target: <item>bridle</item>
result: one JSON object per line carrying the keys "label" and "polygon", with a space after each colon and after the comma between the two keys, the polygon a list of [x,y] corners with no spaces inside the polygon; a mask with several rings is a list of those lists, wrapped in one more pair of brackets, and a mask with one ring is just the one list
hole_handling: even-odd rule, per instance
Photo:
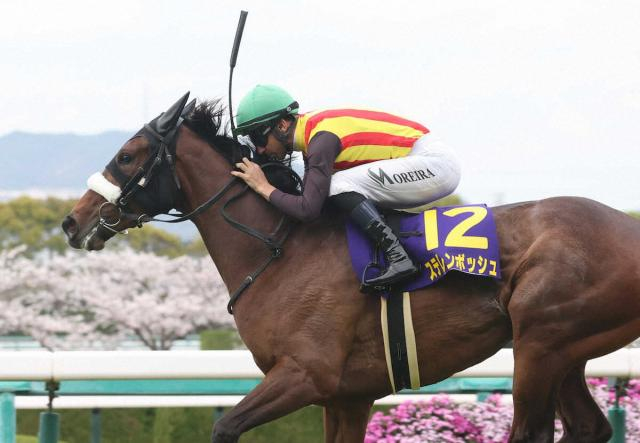
{"label": "bridle", "polygon": [[[160,134],[147,124],[131,138],[144,137],[149,141],[151,153],[143,165],[131,176],[128,176],[119,168],[116,155],[105,168],[121,187],[120,195],[113,201],[109,200],[101,205],[99,209],[99,226],[111,232],[117,233],[116,226],[123,221],[135,221],[136,227],[140,227],[153,218],[144,213],[139,215],[127,211],[127,205],[134,196],[143,197],[138,203],[146,209],[158,213],[163,213],[165,207],[173,207],[181,189],[181,185],[175,167],[175,158],[177,134],[182,122],[182,117],[175,128],[164,136]],[[109,222],[102,212],[110,204],[118,211],[118,220],[114,222]],[[169,194],[167,201],[160,204],[155,203],[157,196],[158,192]],[[159,176],[166,170],[170,171],[172,180],[160,180]],[[149,191],[149,186],[153,186],[157,185],[154,193]]]}
{"label": "bridle", "polygon": [[[134,137],[142,136],[148,139],[151,145],[151,155],[133,176],[129,177],[120,170],[115,157],[106,168],[122,188],[120,195],[113,201],[104,202],[100,207],[98,227],[117,234],[116,226],[123,221],[135,221],[137,227],[152,221],[166,223],[178,223],[189,220],[202,213],[218,202],[237,183],[242,181],[234,176],[216,193],[189,213],[173,213],[163,210],[155,213],[171,216],[173,219],[161,219],[144,213],[140,215],[126,211],[126,207],[133,197],[142,195],[144,200],[150,201],[149,186],[162,180],[158,188],[168,187],[167,183],[172,183],[172,189],[163,189],[171,194],[169,199],[171,208],[175,207],[176,198],[182,189],[175,169],[176,145],[178,129],[182,123],[181,118],[173,130],[163,137],[146,124]],[[232,227],[263,242],[270,252],[269,257],[261,263],[257,269],[245,278],[239,288],[232,292],[227,307],[228,313],[233,314],[233,306],[239,297],[274,260],[284,254],[283,245],[289,234],[293,224],[285,222],[290,219],[283,213],[273,234],[267,235],[236,220],[228,213],[227,208],[247,193],[249,186],[243,183],[243,187],[239,192],[228,199],[220,209],[220,214]],[[261,165],[261,168],[285,168],[299,187],[303,188],[302,180],[295,172],[281,163],[272,162]],[[112,204],[118,212],[118,220],[110,223],[103,214],[103,209]],[[233,144],[234,154],[231,159],[236,157],[236,151],[239,145]],[[173,175],[171,180],[161,175],[164,173]]]}

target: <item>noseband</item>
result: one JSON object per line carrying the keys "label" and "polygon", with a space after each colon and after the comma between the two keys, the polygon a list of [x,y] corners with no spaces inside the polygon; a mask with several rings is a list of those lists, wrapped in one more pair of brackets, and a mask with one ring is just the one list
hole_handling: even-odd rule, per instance
{"label": "noseband", "polygon": [[[118,206],[108,201],[101,204],[98,210],[99,220],[99,226],[115,234],[120,233],[115,228],[122,220],[122,211],[118,207]],[[118,211],[118,220],[112,223],[109,223],[106,218],[102,213],[104,208],[109,205],[113,205]]]}

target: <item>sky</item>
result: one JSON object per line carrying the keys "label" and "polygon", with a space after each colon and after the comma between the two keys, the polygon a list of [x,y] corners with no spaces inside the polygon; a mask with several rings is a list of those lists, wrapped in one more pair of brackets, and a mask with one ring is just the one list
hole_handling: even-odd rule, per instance
{"label": "sky", "polygon": [[241,8],[250,11],[234,76],[234,105],[256,83],[272,83],[284,87],[300,102],[302,111],[343,106],[372,107],[418,120],[454,149],[462,161],[462,180],[456,192],[467,202],[497,204],[565,195],[590,197],[622,210],[640,210],[640,191],[637,178],[640,160],[640,2],[633,0],[600,1],[590,0],[534,1],[499,0],[395,1],[248,1],[75,1],[6,0],[0,3],[0,136],[15,131],[93,134],[112,129],[133,131],[166,108],[189,89],[194,97],[227,99],[230,51]]}

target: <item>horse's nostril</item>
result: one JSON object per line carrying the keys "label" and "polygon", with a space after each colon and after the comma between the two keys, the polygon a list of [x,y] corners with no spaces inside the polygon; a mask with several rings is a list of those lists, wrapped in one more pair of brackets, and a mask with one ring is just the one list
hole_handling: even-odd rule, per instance
{"label": "horse's nostril", "polygon": [[77,235],[78,228],[77,223],[73,217],[69,215],[63,220],[62,224],[62,228],[66,235],[70,238],[72,238],[76,233]]}

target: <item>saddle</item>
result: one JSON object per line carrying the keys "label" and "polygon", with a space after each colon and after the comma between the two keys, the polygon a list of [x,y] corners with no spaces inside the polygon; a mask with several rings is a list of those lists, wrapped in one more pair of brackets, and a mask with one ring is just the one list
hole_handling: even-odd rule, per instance
{"label": "saddle", "polygon": [[393,287],[370,287],[363,282],[374,277],[386,268],[384,256],[358,227],[347,221],[347,236],[353,269],[361,283],[361,290],[366,293],[379,293],[386,297],[392,292],[410,292],[434,284],[452,270],[485,277],[500,278],[499,253],[496,229],[491,209],[483,204],[431,208],[421,213],[416,214],[394,211],[385,213],[384,217],[400,240],[406,250],[422,271],[416,276]]}

